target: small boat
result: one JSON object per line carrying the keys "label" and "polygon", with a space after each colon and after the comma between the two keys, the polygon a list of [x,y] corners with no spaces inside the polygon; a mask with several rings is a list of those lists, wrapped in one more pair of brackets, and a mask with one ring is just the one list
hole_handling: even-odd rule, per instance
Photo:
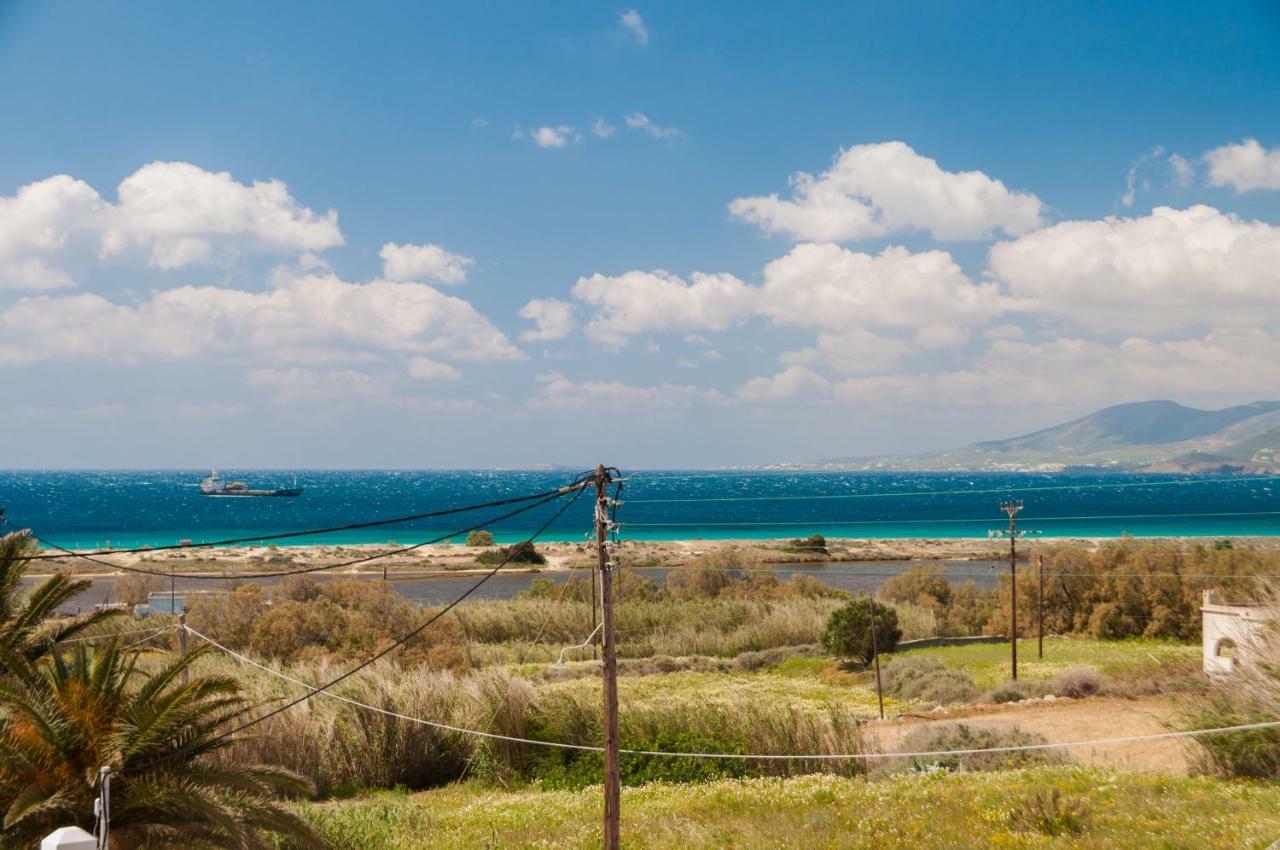
{"label": "small boat", "polygon": [[301,495],[303,489],[297,486],[296,477],[292,488],[268,489],[254,489],[239,481],[226,481],[217,473],[216,469],[212,469],[210,476],[202,481],[200,485],[200,491],[202,495],[211,496],[248,496],[271,497],[296,497]]}

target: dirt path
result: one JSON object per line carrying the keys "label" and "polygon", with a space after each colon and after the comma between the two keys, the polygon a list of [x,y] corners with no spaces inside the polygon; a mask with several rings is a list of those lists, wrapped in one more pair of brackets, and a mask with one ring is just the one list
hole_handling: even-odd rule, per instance
{"label": "dirt path", "polygon": [[[937,720],[909,717],[872,724],[872,733],[881,748],[889,751],[899,748],[904,736],[920,726],[935,722],[960,720],[974,726],[1006,729],[1013,726],[1042,735],[1049,742],[1087,741],[1093,739],[1165,733],[1176,728],[1177,705],[1166,697],[1148,697],[1125,699],[1104,697],[1079,700],[1064,700],[962,710],[939,714]],[[1185,775],[1188,771],[1188,756],[1193,750],[1185,738],[1099,746],[1072,747],[1065,751],[1071,761],[1082,764],[1121,768],[1127,770]]]}

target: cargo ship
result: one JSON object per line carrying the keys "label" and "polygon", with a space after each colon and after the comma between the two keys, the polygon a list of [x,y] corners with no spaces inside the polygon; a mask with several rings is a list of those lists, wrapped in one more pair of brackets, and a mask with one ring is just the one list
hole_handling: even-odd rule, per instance
{"label": "cargo ship", "polygon": [[200,485],[200,491],[202,495],[211,496],[247,496],[270,497],[298,497],[302,492],[302,488],[297,486],[296,476],[293,487],[276,489],[254,489],[239,481],[226,481],[213,469],[210,476],[202,481]]}

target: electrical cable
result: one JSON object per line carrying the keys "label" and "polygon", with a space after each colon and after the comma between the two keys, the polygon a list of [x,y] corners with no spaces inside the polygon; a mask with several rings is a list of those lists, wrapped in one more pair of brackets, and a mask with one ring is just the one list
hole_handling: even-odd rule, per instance
{"label": "electrical cable", "polygon": [[[1133,743],[1280,728],[1280,720],[1214,728],[1076,741],[981,748],[888,753],[805,754],[779,754],[696,752],[620,749],[621,754],[661,757],[758,760],[810,760],[814,761],[865,760],[900,758],[928,758],[950,756],[1038,751]],[[590,752],[603,752],[605,747],[522,738],[460,727],[410,716],[361,702],[329,691],[330,685],[318,688],[268,667],[228,648],[187,626],[187,631],[233,658],[281,679],[309,689],[308,698],[317,693],[366,710],[414,723],[472,736],[530,745]]]}
{"label": "electrical cable", "polygon": [[[691,527],[736,527],[827,526],[907,524],[921,525],[994,523],[995,519],[977,518],[900,519],[866,520],[829,520],[815,518],[810,520],[782,521],[675,522],[648,523],[626,522],[621,525],[632,527],[668,528]],[[1221,512],[1091,515],[1020,517],[1019,522],[1050,522],[1055,521],[1137,519],[1280,516],[1280,511],[1254,511],[1250,512]]]}
{"label": "electrical cable", "polygon": [[[872,498],[918,497],[953,495],[978,495],[1098,489],[1114,489],[1224,482],[1235,483],[1280,482],[1280,476],[1259,476],[1250,478],[1218,477],[1142,482],[1100,482],[1071,485],[1049,485],[1023,487],[868,493],[762,496],[685,497],[628,499],[631,504],[773,501],[808,500],[838,500]],[[642,481],[652,477],[633,474],[631,478]]]}
{"label": "electrical cable", "polygon": [[[567,487],[535,494],[498,500],[466,506],[335,526],[198,543],[129,548],[105,549],[75,554],[101,556],[105,555],[149,553],[184,549],[219,547],[324,534],[384,526],[450,515],[535,500],[552,495],[562,495],[567,492]],[[30,556],[27,560],[59,559],[66,556],[43,554]],[[65,552],[68,550],[47,540],[37,541]]]}
{"label": "electrical cable", "polygon": [[[552,502],[575,489],[580,493],[584,484],[578,483],[537,501],[507,513],[426,541],[342,562],[283,571],[213,575],[187,574],[184,578],[190,580],[224,581],[230,579],[254,579],[271,578],[325,571],[349,567],[420,549],[482,528]],[[172,573],[100,561],[95,556],[80,554],[49,543],[65,552],[67,556],[81,559],[115,570],[172,578]]]}
{"label": "electrical cable", "polygon": [[[285,711],[309,699],[317,693],[324,692],[351,677],[409,641],[437,621],[462,602],[504,567],[510,560],[519,545],[508,548],[502,561],[459,596],[429,618],[385,648],[354,667],[323,685],[287,703],[221,734],[214,741],[226,739]],[[530,545],[578,500],[585,488],[585,482],[579,484],[573,496],[550,518],[524,542]],[[182,752],[178,750],[151,764],[152,765],[178,757]]]}
{"label": "electrical cable", "polygon": [[[847,570],[818,567],[703,567],[692,565],[673,565],[642,568],[657,571],[728,571],[732,572],[842,576],[894,577],[900,575],[915,575],[911,572],[920,564],[913,561],[913,566],[897,571]],[[1264,573],[1238,573],[1196,574],[1169,572],[1127,573],[1098,571],[1082,572],[1077,571],[1055,572],[1043,572],[1045,579],[1058,577],[1125,578],[1177,578],[1201,580],[1208,579],[1280,579],[1280,574]],[[989,569],[981,571],[946,570],[927,575],[945,579],[952,577],[996,577],[1006,574],[1008,564],[994,561]],[[1035,565],[1019,564],[1019,575],[1035,579],[1039,574]]]}
{"label": "electrical cable", "polygon": [[107,638],[150,632],[157,635],[163,632],[176,629],[176,625],[171,624],[164,626],[151,628],[130,630],[110,633],[89,635],[65,639],[57,642],[59,645],[72,643],[85,642]]}

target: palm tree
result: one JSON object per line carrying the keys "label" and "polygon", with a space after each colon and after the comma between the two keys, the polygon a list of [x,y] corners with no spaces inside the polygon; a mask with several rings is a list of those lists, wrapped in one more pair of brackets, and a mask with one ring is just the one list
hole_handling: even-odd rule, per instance
{"label": "palm tree", "polygon": [[[101,611],[82,617],[62,619],[57,616],[57,608],[92,585],[88,579],[75,580],[63,572],[49,577],[23,596],[19,596],[22,580],[37,549],[28,532],[15,532],[0,537],[0,653],[11,653],[31,661],[43,655],[54,642],[65,640],[119,613],[114,611]],[[4,671],[4,662],[0,659],[0,674]]]}
{"label": "palm tree", "polygon": [[119,637],[93,649],[81,644],[68,652],[58,647],[36,664],[10,651],[6,660],[13,672],[0,685],[0,846],[31,846],[56,827],[74,824],[90,827],[101,767],[111,766],[111,848],[263,848],[272,846],[266,833],[277,833],[301,847],[323,847],[324,841],[309,823],[279,802],[279,795],[309,792],[305,779],[279,767],[233,764],[214,755],[237,740],[223,731],[244,720],[251,708],[229,677],[190,674],[187,685],[180,680],[200,651],[169,662],[150,674],[138,668],[138,652],[126,652]]}

